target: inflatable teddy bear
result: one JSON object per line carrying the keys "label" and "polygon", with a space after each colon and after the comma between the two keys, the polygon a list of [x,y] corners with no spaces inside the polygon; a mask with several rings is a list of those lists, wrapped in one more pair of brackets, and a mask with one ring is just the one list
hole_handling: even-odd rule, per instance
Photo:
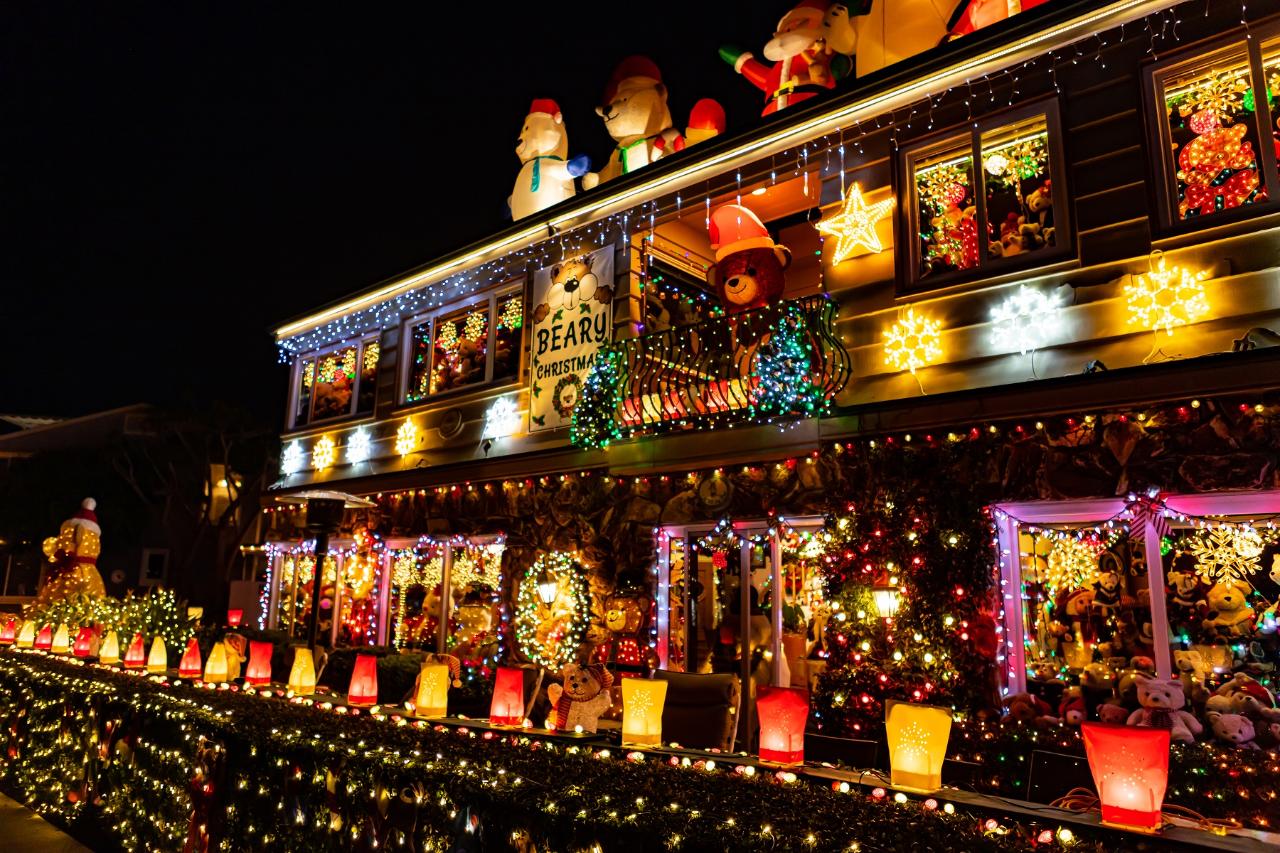
{"label": "inflatable teddy bear", "polygon": [[1255,730],[1253,722],[1247,717],[1239,714],[1211,711],[1206,714],[1206,718],[1216,739],[1237,748],[1252,749],[1256,750],[1260,748],[1258,744],[1254,742]]}
{"label": "inflatable teddy bear", "polygon": [[757,60],[752,53],[729,46],[719,48],[720,57],[765,94],[764,116],[809,99],[835,87],[837,81],[852,73],[852,58],[857,38],[847,5],[829,3],[824,0],[803,0],[781,18],[772,37],[763,49],[764,56],[772,65]]}
{"label": "inflatable teddy bear", "polygon": [[37,603],[41,605],[75,596],[101,597],[105,595],[104,584],[96,566],[101,547],[101,529],[97,522],[96,501],[92,498],[85,498],[76,513],[62,523],[57,536],[46,538],[42,544],[42,550],[52,566],[37,596]]}
{"label": "inflatable teddy bear", "polygon": [[1137,680],[1139,701],[1142,707],[1132,713],[1127,720],[1127,725],[1133,726],[1169,728],[1173,740],[1190,743],[1194,742],[1195,736],[1203,731],[1201,723],[1189,712],[1183,709],[1185,699],[1180,681],[1170,679],[1161,679],[1140,675]]}
{"label": "inflatable teddy bear", "polygon": [[750,209],[734,204],[726,204],[713,211],[710,218],[709,234],[716,261],[712,282],[726,311],[732,314],[757,308],[774,302],[781,297],[785,288],[785,270],[791,263],[791,253],[787,247],[775,244],[767,229]]}
{"label": "inflatable teddy bear", "polygon": [[515,152],[522,165],[508,203],[512,218],[517,220],[541,211],[573,196],[575,192],[574,179],[585,174],[589,167],[589,160],[584,156],[568,159],[568,140],[563,118],[556,102],[549,99],[536,99],[532,103],[520,134]]}
{"label": "inflatable teddy bear", "polygon": [[684,138],[674,127],[667,101],[667,89],[662,83],[660,71],[650,58],[634,55],[623,60],[615,70],[606,89],[603,104],[595,109],[617,146],[602,171],[585,173],[582,182],[583,188],[589,190],[600,184],[648,165],[668,154],[684,149]]}
{"label": "inflatable teddy bear", "polygon": [[1242,637],[1251,633],[1253,628],[1254,612],[1246,599],[1252,588],[1244,581],[1220,581],[1210,588],[1205,601],[1209,610],[1209,618],[1202,621],[1202,627],[1216,636],[1226,638]]}
{"label": "inflatable teddy bear", "polygon": [[580,725],[583,732],[597,732],[599,716],[612,706],[609,689],[613,682],[613,675],[601,665],[584,666],[576,663],[568,663],[561,670],[563,685],[552,683],[547,690],[547,696],[552,708],[552,716],[548,718],[547,728],[556,731],[576,731]]}

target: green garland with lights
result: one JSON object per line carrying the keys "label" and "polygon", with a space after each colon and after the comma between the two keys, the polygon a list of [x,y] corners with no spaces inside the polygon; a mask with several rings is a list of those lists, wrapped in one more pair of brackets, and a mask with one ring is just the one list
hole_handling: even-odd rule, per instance
{"label": "green garland with lights", "polygon": [[0,770],[3,786],[32,807],[82,836],[130,850],[182,848],[184,841],[212,850],[313,850],[442,849],[470,838],[478,846],[449,849],[512,849],[705,850],[894,851],[898,850],[1035,851],[1122,849],[1125,836],[1105,830],[1062,826],[1050,818],[1013,818],[934,799],[889,797],[883,791],[759,771],[727,755],[716,763],[539,740],[523,735],[437,728],[375,709],[359,713],[244,691],[217,690],[59,660],[38,653],[0,651],[0,706],[8,740]]}
{"label": "green garland with lights", "polygon": [[574,446],[589,448],[605,448],[622,437],[616,418],[620,378],[618,365],[619,355],[614,348],[605,346],[597,354],[595,361],[586,375],[579,400],[574,409],[570,435]]}
{"label": "green garland with lights", "polygon": [[[555,551],[542,553],[521,577],[517,594],[515,621],[515,635],[521,653],[530,660],[548,669],[556,670],[576,657],[590,618],[590,603],[584,571],[570,553]],[[565,619],[563,636],[559,637],[553,649],[548,648],[549,644],[538,637],[538,628],[544,611],[549,609],[539,598],[538,581],[544,571],[552,572],[561,586],[561,597],[566,584],[571,610]]]}

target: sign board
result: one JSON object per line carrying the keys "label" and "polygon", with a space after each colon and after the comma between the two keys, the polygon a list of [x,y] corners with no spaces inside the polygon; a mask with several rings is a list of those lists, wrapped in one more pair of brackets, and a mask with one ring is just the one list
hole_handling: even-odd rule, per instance
{"label": "sign board", "polygon": [[570,427],[574,409],[580,398],[582,385],[601,345],[611,341],[615,248],[610,245],[593,251],[571,257],[534,273],[530,383],[529,432]]}

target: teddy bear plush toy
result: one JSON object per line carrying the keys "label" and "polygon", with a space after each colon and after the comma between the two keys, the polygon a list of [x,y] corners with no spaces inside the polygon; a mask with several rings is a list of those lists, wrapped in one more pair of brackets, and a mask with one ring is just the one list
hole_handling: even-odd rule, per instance
{"label": "teddy bear plush toy", "polygon": [[1242,714],[1264,723],[1280,723],[1280,709],[1277,709],[1274,695],[1268,688],[1246,673],[1238,672],[1229,680],[1220,685],[1212,696],[1206,702],[1206,711]]}
{"label": "teddy bear plush toy", "polygon": [[1112,615],[1119,609],[1121,602],[1120,577],[1116,572],[1111,571],[1098,572],[1092,605],[1095,611],[1104,617]]}
{"label": "teddy bear plush toy", "polygon": [[1077,726],[1087,719],[1087,711],[1083,697],[1077,688],[1073,688],[1065,696],[1059,708],[1059,716],[1062,722],[1068,725]]}
{"label": "teddy bear plush toy", "polygon": [[1168,588],[1169,592],[1167,598],[1169,605],[1177,611],[1189,613],[1193,611],[1198,607],[1201,600],[1201,588],[1199,576],[1192,572],[1172,571],[1167,574]]}
{"label": "teddy bear plush toy", "polygon": [[551,715],[547,722],[547,728],[556,731],[576,731],[580,725],[583,732],[597,732],[599,717],[613,705],[609,690],[613,682],[613,675],[602,665],[583,666],[577,663],[567,663],[561,671],[563,685],[552,683],[547,690],[547,696],[552,708]]}
{"label": "teddy bear plush toy", "polygon": [[600,184],[648,165],[669,154],[684,149],[684,138],[674,127],[667,101],[668,93],[662,82],[660,71],[652,60],[643,56],[632,56],[623,60],[615,70],[606,89],[602,105],[596,108],[616,146],[604,168],[598,172],[587,172],[582,179],[583,188],[589,190]]}
{"label": "teddy bear plush toy", "polygon": [[1052,709],[1047,703],[1027,692],[1023,692],[1006,697],[1003,701],[1007,711],[1005,722],[1020,723],[1028,723],[1044,726],[1057,722],[1056,718],[1051,716]]}
{"label": "teddy bear plush toy", "polygon": [[1260,746],[1254,742],[1255,730],[1253,722],[1247,717],[1239,714],[1210,711],[1206,715],[1215,739],[1238,748],[1258,750]]}
{"label": "teddy bear plush toy", "polygon": [[1177,680],[1152,678],[1144,674],[1137,678],[1140,708],[1130,714],[1126,722],[1131,726],[1169,728],[1173,740],[1190,743],[1194,742],[1195,736],[1203,731],[1203,727],[1193,714],[1183,709],[1185,701],[1181,683]]}
{"label": "teddy bear plush toy", "polygon": [[1209,617],[1202,621],[1202,627],[1216,636],[1223,638],[1235,638],[1245,636],[1253,632],[1254,612],[1247,600],[1251,587],[1243,581],[1222,581],[1211,587],[1206,597],[1206,602],[1209,612]]}
{"label": "teddy bear plush toy", "polygon": [[736,204],[726,204],[713,211],[710,218],[709,233],[712,248],[715,252],[714,286],[727,313],[736,313],[767,305],[779,299],[785,288],[784,271],[791,263],[791,253],[787,247],[775,244],[767,229],[751,210]]}
{"label": "teddy bear plush toy", "polygon": [[1198,650],[1173,650],[1173,666],[1177,672],[1185,694],[1195,706],[1201,705],[1207,700],[1209,695],[1205,686],[1205,680],[1212,668],[1206,663]]}
{"label": "teddy bear plush toy", "polygon": [[1042,185],[1027,196],[1024,203],[1028,212],[1026,219],[1027,223],[1037,225],[1037,232],[1043,244],[1052,244],[1055,231],[1054,226],[1053,207],[1051,181],[1047,180]]}
{"label": "teddy bear plush toy", "polygon": [[508,203],[513,219],[518,220],[550,207],[573,196],[575,192],[574,179],[586,173],[589,167],[589,160],[584,156],[566,160],[568,153],[567,133],[559,107],[553,99],[536,99],[532,103],[520,133],[515,151],[522,165]]}

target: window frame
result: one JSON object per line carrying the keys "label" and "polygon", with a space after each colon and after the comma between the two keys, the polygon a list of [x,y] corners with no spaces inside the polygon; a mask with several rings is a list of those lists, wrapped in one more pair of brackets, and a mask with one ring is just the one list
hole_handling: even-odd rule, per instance
{"label": "window frame", "polygon": [[[1051,95],[936,132],[901,146],[894,154],[894,182],[898,203],[894,218],[894,247],[904,247],[906,251],[896,251],[898,294],[908,295],[932,291],[1028,269],[1050,265],[1076,256],[1075,236],[1067,183],[1065,141],[1062,125],[1059,98]],[[987,223],[985,179],[982,175],[981,139],[984,134],[1010,124],[1043,115],[1049,160],[1049,177],[1054,187],[1055,245],[1012,257],[987,258],[986,240],[982,239]],[[969,138],[969,155],[972,159],[975,207],[980,231],[979,260],[975,268],[925,276],[920,275],[921,246],[916,225],[919,209],[913,162],[933,151],[963,138],[967,134]]]}
{"label": "window frame", "polygon": [[[290,370],[291,376],[288,403],[287,422],[291,430],[304,430],[320,424],[330,424],[356,416],[363,379],[363,361],[366,347],[371,344],[379,346],[379,365],[382,358],[382,348],[381,334],[376,331],[301,354],[294,358]],[[356,347],[356,373],[355,386],[346,412],[321,418],[314,417],[315,391],[308,402],[309,409],[306,422],[299,423],[298,410],[302,389],[302,374],[305,363],[311,361],[316,364],[317,376],[319,360],[325,356],[351,346]],[[374,387],[374,405],[368,412],[358,413],[360,417],[372,417],[377,405],[377,367],[371,380]]]}
{"label": "window frame", "polygon": [[1143,71],[1143,103],[1149,149],[1155,156],[1149,158],[1153,229],[1159,236],[1174,236],[1238,222],[1256,216],[1280,210],[1280,163],[1273,146],[1269,144],[1276,115],[1264,97],[1260,104],[1255,97],[1254,117],[1258,143],[1256,155],[1267,196],[1267,200],[1182,221],[1177,216],[1176,163],[1172,149],[1172,138],[1163,96],[1163,80],[1182,67],[1190,65],[1202,59],[1243,47],[1248,61],[1251,84],[1260,79],[1265,84],[1262,50],[1263,42],[1280,39],[1280,24],[1273,20],[1270,24],[1236,29],[1230,33],[1188,46],[1176,52],[1149,61]]}
{"label": "window frame", "polygon": [[[529,316],[529,300],[527,292],[527,278],[520,276],[466,297],[412,316],[401,322],[400,370],[397,385],[397,404],[400,409],[430,405],[434,401],[467,394],[480,390],[519,384],[524,370],[526,329]],[[429,374],[435,370],[435,344],[436,322],[444,317],[487,302],[488,315],[484,379],[467,385],[425,395],[420,399],[408,400],[413,372],[413,330],[425,323],[429,324],[432,355],[428,368]],[[514,374],[509,378],[494,378],[497,305],[506,297],[519,294],[522,302],[522,322],[520,330]]]}

